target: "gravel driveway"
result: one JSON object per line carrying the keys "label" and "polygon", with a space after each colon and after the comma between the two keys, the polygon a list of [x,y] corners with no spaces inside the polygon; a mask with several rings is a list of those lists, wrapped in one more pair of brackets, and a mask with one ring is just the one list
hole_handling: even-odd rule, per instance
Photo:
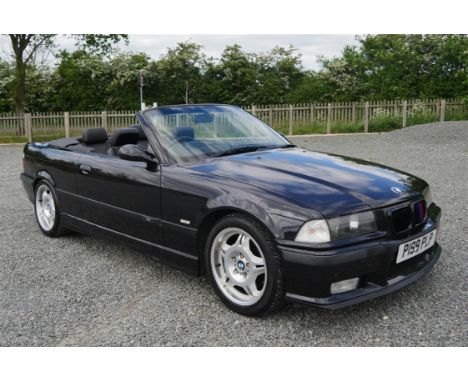
{"label": "gravel driveway", "polygon": [[168,268],[121,244],[96,239],[76,234],[58,239],[51,239],[40,233],[33,215],[33,208],[19,182],[22,146],[0,146],[0,346],[124,345],[259,346],[413,346],[467,346],[467,306],[468,164],[468,122],[446,122],[448,123],[420,125],[385,134],[326,137],[294,138],[295,143],[308,148],[343,154],[378,162],[407,171],[423,178],[431,184],[433,197],[443,210],[442,225],[439,236],[443,251],[440,261],[427,277],[397,293],[336,312],[328,312],[302,306],[288,306],[278,313],[264,318],[247,318],[231,312],[217,298],[204,277],[196,278]]}

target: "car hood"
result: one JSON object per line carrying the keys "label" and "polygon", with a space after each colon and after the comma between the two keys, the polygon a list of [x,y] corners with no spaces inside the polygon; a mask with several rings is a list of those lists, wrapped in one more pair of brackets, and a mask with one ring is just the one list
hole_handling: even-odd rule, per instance
{"label": "car hood", "polygon": [[301,207],[310,208],[328,217],[396,203],[420,195],[427,185],[423,180],[411,175],[392,168],[358,159],[332,154],[320,153],[298,148],[289,148],[234,155],[212,159],[189,167],[193,170],[218,176],[249,184],[269,193],[278,195]]}

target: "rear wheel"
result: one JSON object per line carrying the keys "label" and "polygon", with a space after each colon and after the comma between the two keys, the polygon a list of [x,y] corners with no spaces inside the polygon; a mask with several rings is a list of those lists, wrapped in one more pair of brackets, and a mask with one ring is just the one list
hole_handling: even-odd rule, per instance
{"label": "rear wheel", "polygon": [[58,208],[57,197],[52,185],[47,180],[40,180],[36,186],[35,191],[35,213],[38,224],[43,233],[49,236],[54,237],[62,235],[65,231],[60,224],[60,217]]}
{"label": "rear wheel", "polygon": [[239,313],[252,316],[259,315],[276,310],[284,303],[284,292],[282,276],[281,257],[273,238],[265,227],[252,218],[237,213],[228,215],[215,225],[208,238],[205,257],[206,261],[206,267],[211,282],[216,292],[227,306]]}

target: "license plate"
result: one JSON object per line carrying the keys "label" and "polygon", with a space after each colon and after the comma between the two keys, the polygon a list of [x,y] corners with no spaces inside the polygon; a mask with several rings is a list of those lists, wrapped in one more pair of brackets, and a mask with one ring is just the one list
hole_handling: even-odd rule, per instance
{"label": "license plate", "polygon": [[402,244],[399,247],[398,253],[396,261],[397,264],[414,257],[430,248],[434,245],[436,238],[436,230],[434,230],[422,236]]}

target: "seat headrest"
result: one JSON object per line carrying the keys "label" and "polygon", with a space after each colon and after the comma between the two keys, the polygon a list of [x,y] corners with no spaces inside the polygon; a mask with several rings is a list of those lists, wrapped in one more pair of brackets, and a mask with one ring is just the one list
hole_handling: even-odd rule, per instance
{"label": "seat headrest", "polygon": [[114,131],[111,136],[110,141],[111,146],[122,146],[128,144],[137,144],[139,138],[139,134],[137,129],[135,128],[122,128]]}
{"label": "seat headrest", "polygon": [[194,128],[190,126],[178,126],[175,131],[175,138],[179,141],[192,141],[194,138]]}
{"label": "seat headrest", "polygon": [[105,142],[108,138],[107,131],[103,128],[86,128],[82,133],[81,142],[89,144]]}
{"label": "seat headrest", "polygon": [[138,130],[139,134],[139,138],[140,140],[145,139],[147,139],[147,137],[141,125],[139,124],[135,124],[137,125],[131,125],[130,128],[134,128]]}

